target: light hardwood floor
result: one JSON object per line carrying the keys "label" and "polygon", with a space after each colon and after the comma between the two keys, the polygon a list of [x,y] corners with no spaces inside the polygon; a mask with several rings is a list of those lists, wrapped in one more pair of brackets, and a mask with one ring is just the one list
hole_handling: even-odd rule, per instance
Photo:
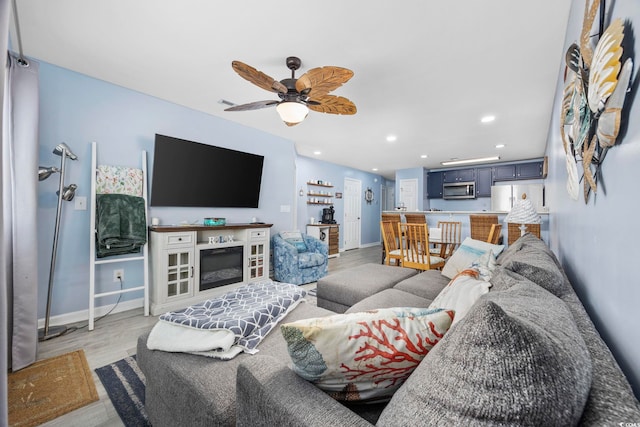
{"label": "light hardwood floor", "polygon": [[[85,322],[67,326],[77,326],[81,329],[38,344],[38,360],[44,359],[80,349],[84,350],[89,365],[92,370],[136,353],[136,344],[138,336],[151,329],[158,319],[153,316],[145,317],[141,308],[106,316],[97,322],[93,331],[88,331]],[[99,396],[98,401],[44,424],[46,426],[66,427],[73,426],[83,427],[96,426],[119,426],[123,425],[98,377],[94,371],[93,376]],[[342,252],[339,257],[329,259],[329,274],[366,263],[381,263],[382,246],[376,246]],[[315,283],[304,285],[306,289],[315,289]]]}

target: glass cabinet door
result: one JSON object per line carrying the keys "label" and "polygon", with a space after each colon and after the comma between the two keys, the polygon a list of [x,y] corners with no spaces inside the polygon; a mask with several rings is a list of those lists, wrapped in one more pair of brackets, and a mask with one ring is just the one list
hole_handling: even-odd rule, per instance
{"label": "glass cabinet door", "polygon": [[249,280],[254,281],[258,279],[262,279],[267,277],[268,273],[265,268],[266,264],[265,260],[267,255],[266,253],[267,243],[261,242],[256,242],[250,244],[249,267]]}
{"label": "glass cabinet door", "polygon": [[186,249],[167,251],[167,290],[166,297],[171,298],[192,294],[193,272],[193,250]]}

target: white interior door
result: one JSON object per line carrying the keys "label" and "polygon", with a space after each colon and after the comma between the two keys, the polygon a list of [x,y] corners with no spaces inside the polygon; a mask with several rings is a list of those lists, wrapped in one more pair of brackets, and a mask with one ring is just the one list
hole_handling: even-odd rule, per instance
{"label": "white interior door", "polygon": [[401,179],[400,182],[400,196],[399,200],[402,206],[406,207],[406,211],[417,211],[418,209],[417,197],[418,189],[418,179]]}
{"label": "white interior door", "polygon": [[343,240],[343,250],[355,249],[360,247],[361,231],[361,205],[362,185],[360,180],[345,178],[344,185],[344,218],[342,230]]}

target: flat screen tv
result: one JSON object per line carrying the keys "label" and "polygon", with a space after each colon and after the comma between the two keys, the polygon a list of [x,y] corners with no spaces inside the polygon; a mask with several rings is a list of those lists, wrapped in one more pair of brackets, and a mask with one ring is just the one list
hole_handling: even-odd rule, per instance
{"label": "flat screen tv", "polygon": [[215,207],[258,208],[264,156],[209,145],[167,136],[156,134],[155,143],[150,206],[195,207]]}

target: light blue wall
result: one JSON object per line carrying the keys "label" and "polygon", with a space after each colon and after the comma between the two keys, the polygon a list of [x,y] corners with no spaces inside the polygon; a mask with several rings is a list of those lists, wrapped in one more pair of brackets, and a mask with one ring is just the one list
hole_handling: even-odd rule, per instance
{"label": "light blue wall", "polygon": [[[274,229],[287,229],[292,227],[295,204],[295,148],[291,141],[277,137],[215,117],[91,78],[45,63],[40,64],[40,165],[60,166],[60,157],[52,154],[53,148],[62,141],[66,142],[77,155],[79,160],[67,162],[66,184],[75,183],[79,186],[75,196],[84,196],[90,201],[91,140],[98,143],[98,163],[139,167],[141,150],[147,150],[149,155],[149,178],[152,174],[154,134],[159,133],[208,144],[264,155],[265,159],[259,208],[253,209],[164,208],[150,208],[149,217],[160,217],[163,224],[177,224],[183,221],[200,223],[204,217],[226,217],[228,222],[249,222],[252,217],[274,224]],[[89,295],[89,211],[74,210],[74,201],[64,202],[61,223],[52,305],[52,316],[88,309]],[[58,175],[39,183],[38,232],[39,318],[44,317],[57,196]],[[112,280],[112,269],[124,267],[126,283],[142,283],[141,264],[111,264],[101,267],[98,279],[105,284],[99,291],[115,290],[119,285]],[[113,297],[97,301],[98,306],[114,302]],[[126,294],[122,300],[141,298],[140,294]],[[290,206],[290,212],[281,212],[280,206]],[[210,185],[225,185],[221,182]]]}
{"label": "light blue wall", "polygon": [[[313,177],[335,183],[334,192],[342,192],[345,177],[361,180],[363,191],[369,186],[377,197],[371,205],[362,202],[361,244],[368,245],[379,243],[380,191],[382,180],[381,176],[317,160],[297,156],[293,142],[213,116],[174,104],[45,63],[40,64],[40,165],[59,166],[60,158],[51,152],[59,142],[66,142],[77,155],[79,160],[67,162],[66,184],[78,184],[77,197],[85,196],[90,201],[91,142],[96,140],[98,147],[98,163],[139,167],[142,149],[148,151],[149,180],[152,176],[154,137],[156,133],[262,155],[265,159],[259,207],[255,209],[229,209],[150,207],[149,217],[159,217],[162,224],[201,223],[204,217],[225,217],[229,223],[249,222],[255,216],[262,222],[273,223],[272,233],[295,228],[304,230],[310,216],[320,219],[322,206],[306,204],[306,198],[298,195],[300,187],[306,192],[306,181]],[[52,304],[52,316],[87,310],[89,301],[89,210],[75,210],[73,201],[63,203]],[[38,229],[39,283],[38,317],[44,318],[57,196],[58,175],[54,175],[48,180],[39,183]],[[130,286],[143,282],[140,263],[117,263],[98,267],[97,274],[98,292],[115,290],[120,286],[112,280],[112,269],[125,269],[125,282]],[[343,213],[342,200],[335,200],[336,220],[340,223]],[[96,301],[97,306],[114,304],[116,297],[109,297]],[[123,301],[142,297],[140,292],[123,295]]]}
{"label": "light blue wall", "polygon": [[[330,206],[326,205],[315,205],[307,204],[307,198],[306,193],[309,188],[306,183],[311,179],[320,180],[331,183],[334,187],[326,190],[334,194],[338,192],[344,192],[344,178],[350,178],[362,181],[362,196],[361,237],[361,245],[366,246],[380,242],[379,222],[381,213],[381,187],[383,180],[382,176],[307,157],[299,156],[297,160],[297,191],[303,190],[304,196],[298,196],[298,204],[297,227],[301,230],[305,230],[311,216],[318,220],[322,218],[322,209]],[[342,224],[344,215],[344,200],[333,197],[335,213],[334,218],[338,224]],[[374,193],[374,201],[368,205],[364,200],[364,191],[370,187]],[[343,239],[340,237],[340,248],[343,248]],[[341,226],[340,232],[344,231]]]}
{"label": "light blue wall", "polygon": [[[633,30],[624,35],[626,40],[635,36],[635,51],[630,54],[634,61],[634,80],[633,91],[626,99],[630,119],[623,127],[627,127],[625,136],[609,151],[603,164],[596,197],[592,196],[587,205],[582,198],[576,202],[570,199],[565,188],[567,176],[563,149],[559,131],[559,118],[563,84],[563,69],[559,71],[553,115],[547,143],[547,153],[549,157],[549,173],[546,182],[547,196],[550,202],[550,239],[552,248],[559,258],[598,330],[611,349],[633,386],[636,396],[640,396],[640,313],[640,278],[637,267],[638,263],[640,232],[638,213],[640,206],[640,192],[637,187],[640,180],[640,109],[637,65],[640,61],[640,49],[638,45],[638,29],[640,25],[640,2],[636,0],[619,0],[607,3],[608,16],[630,21]],[[584,0],[573,0],[563,54],[570,44],[579,40],[585,4]]]}

